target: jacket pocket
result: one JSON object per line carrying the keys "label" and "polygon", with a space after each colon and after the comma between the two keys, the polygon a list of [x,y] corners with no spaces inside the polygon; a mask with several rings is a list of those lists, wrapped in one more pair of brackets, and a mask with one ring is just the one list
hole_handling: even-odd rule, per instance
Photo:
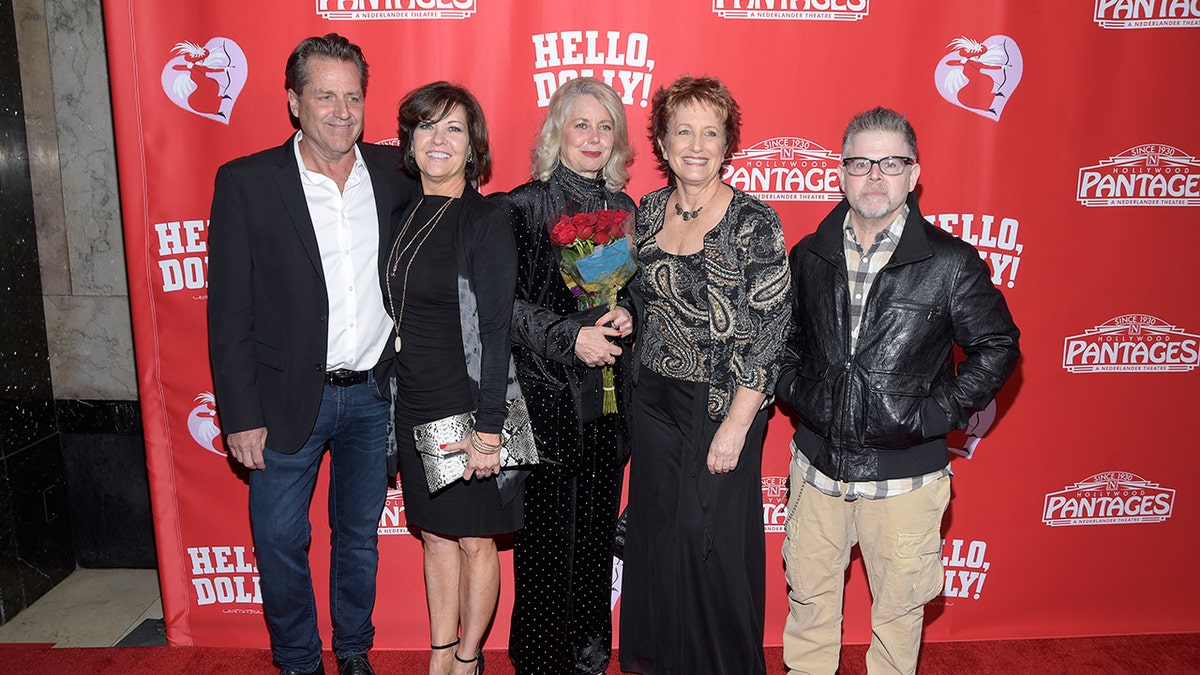
{"label": "jacket pocket", "polygon": [[922,410],[923,402],[930,390],[929,376],[915,374],[874,372],[868,374],[868,388],[865,425],[863,441],[866,445],[881,448],[905,448],[921,442],[925,437],[922,427]]}
{"label": "jacket pocket", "polygon": [[831,380],[831,365],[825,360],[806,354],[801,354],[795,366],[795,378],[792,385],[790,404],[795,412],[811,426],[824,432],[829,430],[833,417],[834,399]]}

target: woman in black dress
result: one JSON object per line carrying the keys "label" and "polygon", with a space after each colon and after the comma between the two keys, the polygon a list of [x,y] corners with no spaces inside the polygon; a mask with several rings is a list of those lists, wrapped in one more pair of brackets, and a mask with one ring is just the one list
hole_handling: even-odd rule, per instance
{"label": "woman in black dress", "polygon": [[[484,116],[476,99],[464,88],[440,81],[413,90],[400,103],[399,116],[403,169],[421,181],[424,197],[399,219],[387,250],[385,302],[397,326],[395,417],[399,467],[408,525],[419,530],[424,548],[424,567],[432,646],[430,673],[462,675],[482,670],[482,638],[496,607],[499,584],[499,561],[494,536],[519,530],[523,518],[520,486],[507,486],[499,465],[500,430],[506,414],[506,400],[520,393],[510,372],[509,330],[516,273],[516,252],[503,210],[485,201],[468,182],[485,178],[492,165]],[[444,446],[446,451],[467,451],[469,460],[462,480],[432,496],[411,433],[415,425],[476,410],[475,428],[464,440]]]}
{"label": "woman in black dress", "polygon": [[634,447],[631,462],[621,615],[620,662],[624,671],[658,675],[760,675],[766,672],[762,644],[765,601],[765,562],[761,483],[761,454],[770,394],[773,390],[790,321],[790,275],[779,217],[767,204],[720,181],[721,165],[738,140],[740,116],[737,104],[719,79],[683,77],[653,96],[651,134],[659,167],[672,184],[645,196],[639,206],[636,233],[639,273],[634,283],[641,323],[637,348],[638,373],[633,398]]}
{"label": "woman in black dress", "polygon": [[[601,210],[634,211],[634,203],[623,191],[631,154],[623,104],[611,87],[591,77],[566,82],[553,96],[533,155],[533,180],[493,199],[507,206],[518,250],[519,269],[512,336],[513,352],[543,462],[525,481],[526,526],[514,537],[515,598],[508,652],[518,675],[562,675],[604,673],[610,660],[612,647],[611,600],[613,547],[628,441],[626,388],[633,320],[626,307],[581,314],[579,303],[559,272],[560,249],[551,242],[547,228],[562,217]],[[598,416],[580,409],[598,401],[601,366],[614,366],[618,413]]]}

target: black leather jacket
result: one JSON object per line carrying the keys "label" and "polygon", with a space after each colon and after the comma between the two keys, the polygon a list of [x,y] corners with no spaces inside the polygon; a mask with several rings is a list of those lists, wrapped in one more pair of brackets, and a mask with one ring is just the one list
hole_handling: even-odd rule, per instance
{"label": "black leather jacket", "polygon": [[[794,297],[794,327],[776,393],[802,418],[794,437],[797,448],[825,475],[843,481],[867,481],[916,476],[940,469],[948,464],[945,433],[965,426],[972,413],[986,406],[1017,366],[1019,333],[1001,293],[993,286],[987,266],[973,247],[925,221],[912,194],[908,195],[909,218],[889,263],[878,273],[867,298],[855,352],[850,354],[849,295],[843,239],[848,202],[843,200],[810,235],[801,240],[790,252]],[[967,357],[955,365],[953,347],[957,344]]]}

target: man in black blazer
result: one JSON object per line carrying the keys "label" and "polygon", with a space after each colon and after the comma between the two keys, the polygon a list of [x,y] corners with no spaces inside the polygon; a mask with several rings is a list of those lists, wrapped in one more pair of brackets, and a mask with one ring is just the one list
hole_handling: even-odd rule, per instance
{"label": "man in black blazer", "polygon": [[304,39],[288,59],[286,74],[289,108],[300,130],[283,145],[226,163],[217,173],[209,229],[209,339],[217,406],[230,455],[250,470],[249,508],[265,614],[275,660],[283,673],[323,673],[315,600],[307,555],[311,529],[307,514],[319,466],[326,448],[330,453],[329,519],[332,530],[330,596],[334,649],[341,673],[373,673],[366,654],[373,644],[378,522],[387,494],[386,442],[389,404],[382,392],[394,353],[393,325],[384,308],[379,277],[380,252],[388,243],[393,215],[406,205],[416,186],[399,171],[395,149],[360,143],[368,70],[360,49],[338,34]]}

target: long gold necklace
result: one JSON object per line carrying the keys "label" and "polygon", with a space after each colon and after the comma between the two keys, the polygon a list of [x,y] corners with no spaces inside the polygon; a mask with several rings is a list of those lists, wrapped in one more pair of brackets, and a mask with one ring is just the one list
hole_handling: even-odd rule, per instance
{"label": "long gold necklace", "polygon": [[396,331],[395,350],[398,354],[401,350],[402,342],[400,334],[400,327],[406,304],[407,286],[410,269],[419,251],[453,201],[453,197],[449,198],[435,213],[430,219],[416,229],[407,243],[402,248],[400,245],[424,199],[423,196],[407,219],[394,241],[388,260],[389,278],[396,277],[400,262],[409,249],[416,245],[404,268],[401,301],[398,313],[395,306],[391,282],[387,283],[388,300]]}

